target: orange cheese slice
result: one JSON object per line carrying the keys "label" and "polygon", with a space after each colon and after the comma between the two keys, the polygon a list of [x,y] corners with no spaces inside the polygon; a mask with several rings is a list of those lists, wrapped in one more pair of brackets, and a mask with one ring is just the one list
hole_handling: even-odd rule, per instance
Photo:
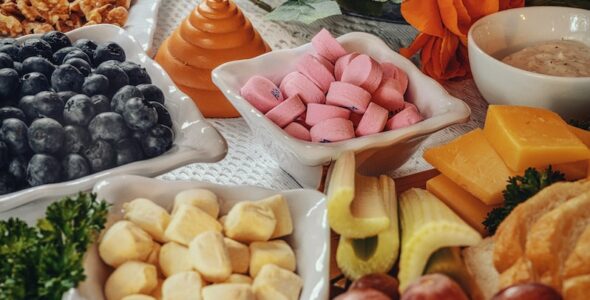
{"label": "orange cheese slice", "polygon": [[487,205],[456,184],[447,177],[441,174],[427,181],[426,186],[427,190],[434,194],[471,226],[477,230],[483,235],[488,235],[482,222],[486,219],[487,215],[495,206]]}
{"label": "orange cheese slice", "polygon": [[485,136],[510,169],[518,173],[529,167],[534,167],[559,164],[590,159],[590,150],[578,137],[569,130],[566,122],[557,114],[548,110],[538,108],[515,106],[489,105],[484,130]]}
{"label": "orange cheese slice", "polygon": [[553,165],[553,169],[561,172],[565,174],[566,180],[573,181],[582,179],[586,178],[588,170],[589,161],[583,160],[585,161],[580,161]]}
{"label": "orange cheese slice", "polygon": [[579,128],[569,125],[568,126],[568,130],[572,133],[589,148],[590,148],[590,131]]}
{"label": "orange cheese slice", "polygon": [[464,135],[445,145],[431,148],[425,151],[424,159],[455,183],[482,201],[487,205],[493,205],[502,203],[502,191],[505,189],[508,178],[514,175],[504,163],[498,154],[487,140],[481,129],[476,129]]}

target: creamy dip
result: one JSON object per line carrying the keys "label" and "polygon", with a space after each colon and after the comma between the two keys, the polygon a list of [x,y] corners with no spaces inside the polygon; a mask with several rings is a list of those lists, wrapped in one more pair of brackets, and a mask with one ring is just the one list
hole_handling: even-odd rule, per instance
{"label": "creamy dip", "polygon": [[525,48],[507,56],[502,61],[517,68],[537,73],[556,76],[571,77],[590,77],[590,47],[578,41],[565,40],[546,42]]}

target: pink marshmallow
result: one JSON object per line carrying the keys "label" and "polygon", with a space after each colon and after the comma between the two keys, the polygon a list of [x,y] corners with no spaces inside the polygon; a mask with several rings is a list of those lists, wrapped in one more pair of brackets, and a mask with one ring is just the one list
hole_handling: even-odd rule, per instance
{"label": "pink marshmallow", "polygon": [[372,94],[379,86],[381,82],[383,74],[380,64],[367,55],[361,54],[353,59],[345,69],[342,75],[341,81],[353,84],[361,87]]}
{"label": "pink marshmallow", "polygon": [[404,71],[398,68],[398,72],[396,74],[396,78],[400,83],[401,93],[404,94],[406,93],[408,86],[409,81],[408,76]]}
{"label": "pink marshmallow", "polygon": [[322,29],[320,32],[313,37],[311,42],[313,46],[317,53],[328,60],[333,63],[339,58],[347,54],[347,52],[342,46],[326,29]]}
{"label": "pink marshmallow", "polygon": [[298,123],[293,122],[293,123],[288,124],[284,129],[288,134],[296,138],[307,141],[311,141],[310,131],[304,126]]}
{"label": "pink marshmallow", "polygon": [[266,78],[261,76],[255,75],[249,79],[240,91],[242,97],[246,99],[251,104],[262,113],[266,113],[284,100],[284,97],[280,90],[273,82]]}
{"label": "pink marshmallow", "polygon": [[301,100],[297,94],[287,99],[265,114],[266,118],[267,117],[276,124],[281,127],[284,127],[295,120],[299,116],[304,112],[306,108],[304,104]]}
{"label": "pink marshmallow", "polygon": [[341,118],[334,118],[332,119],[328,119],[321,122],[312,127],[310,131],[311,139],[313,142],[328,143],[341,141],[349,139],[354,138],[354,130],[352,122],[350,120]]}
{"label": "pink marshmallow", "polygon": [[308,105],[306,117],[305,121],[309,126],[313,126],[322,121],[327,119],[336,118],[343,118],[348,119],[350,115],[350,110],[341,107],[329,105],[312,103]]}
{"label": "pink marshmallow", "polygon": [[388,117],[388,111],[384,108],[373,102],[371,102],[368,107],[359,124],[355,132],[357,136],[364,136],[373,134],[381,132],[385,127]]}
{"label": "pink marshmallow", "polygon": [[291,97],[299,93],[300,99],[306,103],[325,103],[325,94],[311,81],[307,77],[300,73],[295,71],[286,75],[283,79],[280,85],[280,91],[283,93],[284,97]]}
{"label": "pink marshmallow", "polygon": [[325,93],[328,89],[331,83],[335,81],[334,74],[316,58],[310,54],[305,54],[298,63],[296,67],[297,71],[298,71],[304,75],[314,83]]}
{"label": "pink marshmallow", "polygon": [[327,68],[330,73],[334,73],[335,65],[323,57],[319,55],[314,55],[314,58]]}
{"label": "pink marshmallow", "polygon": [[328,104],[347,108],[351,110],[352,112],[361,114],[364,113],[371,99],[371,94],[362,88],[352,84],[344,82],[333,82],[330,87],[330,88],[326,97],[326,104]]}
{"label": "pink marshmallow", "polygon": [[408,84],[408,77],[406,73],[402,70],[393,64],[391,63],[382,63],[381,66],[382,67],[384,80],[386,79],[384,78],[391,78],[396,79],[399,83],[399,92],[403,95],[405,94]]}
{"label": "pink marshmallow", "polygon": [[404,98],[400,91],[399,82],[394,79],[389,77],[390,78],[383,78],[383,81],[378,89],[373,94],[372,101],[376,103],[390,111],[396,112],[404,108]]}
{"label": "pink marshmallow", "polygon": [[390,130],[407,127],[423,120],[423,118],[417,109],[414,105],[409,105],[401,111],[389,119],[386,124],[386,130]]}
{"label": "pink marshmallow", "polygon": [[351,53],[340,58],[336,61],[334,70],[335,80],[340,81],[342,77],[342,75],[344,71],[349,64],[352,59],[356,58],[359,54],[355,52],[356,53]]}
{"label": "pink marshmallow", "polygon": [[351,114],[350,115],[349,120],[351,120],[353,124],[354,128],[357,128],[359,124],[363,117],[363,114],[359,114],[353,113]]}

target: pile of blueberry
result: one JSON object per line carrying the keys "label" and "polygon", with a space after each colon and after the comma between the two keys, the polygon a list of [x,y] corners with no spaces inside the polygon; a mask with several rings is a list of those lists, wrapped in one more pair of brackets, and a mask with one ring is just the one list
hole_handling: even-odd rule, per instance
{"label": "pile of blueberry", "polygon": [[0,195],[33,186],[70,180],[132,162],[160,155],[171,148],[174,136],[171,118],[164,104],[165,99],[161,90],[153,84],[145,69],[133,62],[127,61],[125,51],[115,42],[99,44],[87,39],[81,39],[72,43],[67,36],[59,32],[49,32],[41,37],[28,39],[21,44],[10,38],[0,40]]}

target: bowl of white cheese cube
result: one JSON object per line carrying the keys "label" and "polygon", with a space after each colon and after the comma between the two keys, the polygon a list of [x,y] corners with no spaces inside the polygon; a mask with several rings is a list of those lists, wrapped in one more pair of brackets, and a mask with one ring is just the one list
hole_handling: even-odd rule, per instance
{"label": "bowl of white cheese cube", "polygon": [[64,296],[63,300],[84,299],[127,300],[176,299],[188,300],[195,299],[328,299],[330,234],[326,218],[325,195],[313,190],[274,191],[250,186],[226,186],[194,181],[166,181],[136,176],[118,176],[99,182],[94,188],[97,198],[111,204],[107,225],[96,244],[89,249],[84,264],[87,279]]}

